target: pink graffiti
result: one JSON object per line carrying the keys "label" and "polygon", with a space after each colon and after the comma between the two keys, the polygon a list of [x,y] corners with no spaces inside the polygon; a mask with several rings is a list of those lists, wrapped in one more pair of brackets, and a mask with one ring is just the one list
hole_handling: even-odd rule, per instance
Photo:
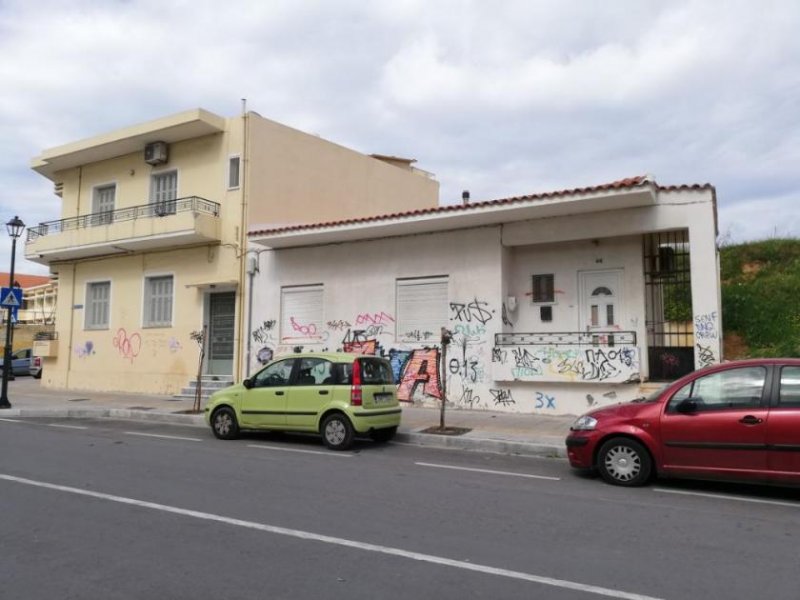
{"label": "pink graffiti", "polygon": [[316,325],[312,323],[305,325],[300,324],[295,321],[294,317],[290,317],[290,323],[293,330],[305,336],[315,336],[317,332]]}
{"label": "pink graffiti", "polygon": [[400,401],[413,401],[414,390],[421,384],[425,395],[440,399],[442,395],[439,373],[439,364],[440,358],[438,349],[419,349],[413,351],[411,355],[405,362],[401,375],[397,395]]}
{"label": "pink graffiti", "polygon": [[363,325],[367,324],[374,325],[382,325],[395,321],[392,316],[382,311],[379,313],[363,313],[358,315],[356,319],[356,325]]}
{"label": "pink graffiti", "polygon": [[124,328],[119,328],[113,340],[113,345],[115,349],[116,347],[123,358],[128,359],[133,363],[134,359],[139,355],[142,343],[140,334],[135,332],[129,336]]}
{"label": "pink graffiti", "polygon": [[377,340],[364,340],[362,341],[355,341],[343,342],[343,352],[368,355],[375,355],[377,348]]}

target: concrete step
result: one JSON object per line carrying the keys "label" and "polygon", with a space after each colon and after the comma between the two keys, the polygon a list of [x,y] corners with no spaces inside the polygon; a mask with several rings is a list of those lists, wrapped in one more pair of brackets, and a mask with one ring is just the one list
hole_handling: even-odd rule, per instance
{"label": "concrete step", "polygon": [[[201,390],[201,399],[206,400],[215,392],[226,387],[233,385],[234,381],[233,377],[229,375],[202,375],[200,380]],[[179,394],[172,396],[177,399],[194,399],[198,382],[197,380],[191,380],[187,387],[182,388]]]}

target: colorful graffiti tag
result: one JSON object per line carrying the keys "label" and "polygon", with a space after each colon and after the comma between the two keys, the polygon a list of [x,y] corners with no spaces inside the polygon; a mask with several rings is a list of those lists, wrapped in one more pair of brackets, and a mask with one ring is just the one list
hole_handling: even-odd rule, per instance
{"label": "colorful graffiti tag", "polygon": [[566,346],[540,346],[528,345],[495,347],[493,351],[493,378],[498,381],[518,380],[523,381],[567,381],[628,382],[639,380],[639,349],[633,346],[579,348]]}

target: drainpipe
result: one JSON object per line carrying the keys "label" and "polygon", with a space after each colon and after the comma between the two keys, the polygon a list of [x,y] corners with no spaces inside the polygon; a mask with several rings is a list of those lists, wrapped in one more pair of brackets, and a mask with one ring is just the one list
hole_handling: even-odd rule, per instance
{"label": "drainpipe", "polygon": [[[242,372],[241,365],[241,352],[239,351],[244,333],[244,321],[242,314],[244,309],[245,279],[245,272],[247,253],[247,193],[249,156],[248,154],[249,120],[246,103],[246,99],[242,98],[242,153],[240,169],[240,182],[241,192],[239,238],[239,249],[238,253],[239,265],[238,284],[239,282],[238,307],[239,318],[237,320],[238,329],[237,336],[240,342],[237,346],[236,359],[234,367],[234,374],[237,379]],[[247,332],[249,346],[249,328]],[[249,370],[249,355],[247,369]],[[248,314],[248,323],[250,318]]]}
{"label": "drainpipe", "polygon": [[250,373],[252,344],[250,332],[252,331],[252,310],[254,290],[254,279],[255,275],[259,270],[258,259],[258,255],[248,257],[247,271],[249,280],[248,295],[248,307],[247,330],[246,357],[245,376],[249,377]]}
{"label": "drainpipe", "polygon": [[[72,266],[72,288],[69,309],[70,313],[67,353],[67,365],[65,381],[65,388],[70,389],[69,383],[72,363],[72,352],[74,332],[74,315],[75,311],[76,285],[77,263],[73,261]],[[80,215],[82,183],[82,166],[78,166],[77,207],[76,215]]]}

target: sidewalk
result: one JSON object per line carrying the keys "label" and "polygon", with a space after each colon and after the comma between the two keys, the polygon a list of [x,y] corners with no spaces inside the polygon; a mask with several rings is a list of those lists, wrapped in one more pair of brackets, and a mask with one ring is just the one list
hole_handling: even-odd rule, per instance
{"label": "sidewalk", "polygon": [[[439,425],[439,409],[404,406],[402,422],[395,441],[430,447],[443,447],[467,450],[546,457],[566,457],[564,439],[575,416],[551,416],[485,411],[471,411],[448,408],[445,421],[447,426],[469,428],[470,432],[457,436],[449,436],[421,433],[424,429]],[[13,408],[0,411],[0,418],[31,417],[71,418],[102,417],[189,425],[206,427],[202,415],[185,414],[192,408],[193,401],[166,396],[50,390],[40,386],[40,381],[29,377],[19,377],[9,383],[8,395]]]}

